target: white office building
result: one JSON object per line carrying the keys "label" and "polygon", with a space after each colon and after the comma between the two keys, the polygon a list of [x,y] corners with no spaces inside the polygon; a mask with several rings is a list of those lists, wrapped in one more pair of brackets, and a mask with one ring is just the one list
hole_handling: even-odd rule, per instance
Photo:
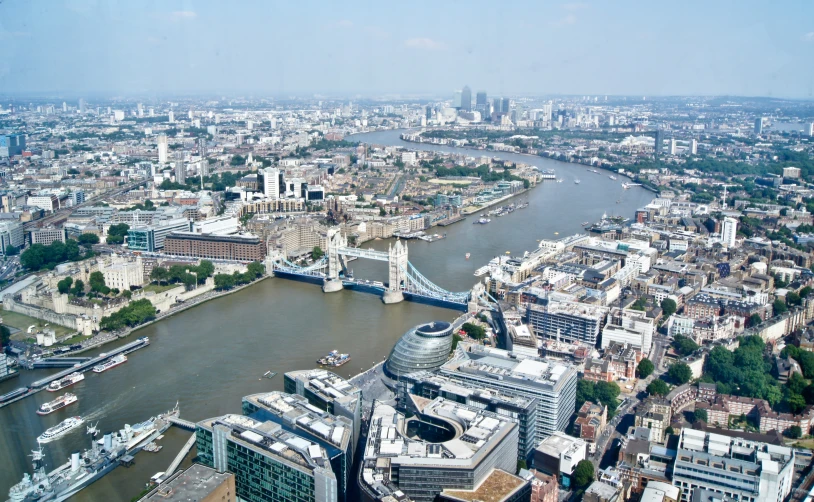
{"label": "white office building", "polygon": [[9,246],[13,246],[18,249],[24,245],[25,241],[23,225],[16,221],[5,221],[0,223],[0,252],[4,253]]}
{"label": "white office building", "polygon": [[640,351],[645,355],[649,354],[652,344],[652,338],[655,331],[655,320],[647,317],[646,312],[636,310],[615,308],[611,311],[609,322],[604,326],[601,338],[601,346],[604,350],[612,343],[619,343],[628,345]]}
{"label": "white office building", "polygon": [[721,236],[721,241],[727,248],[731,248],[735,247],[736,243],[736,239],[738,223],[736,219],[730,217],[726,217],[723,222]]}
{"label": "white office building", "polygon": [[795,460],[794,449],[786,447],[768,444],[736,437],[731,437],[692,429],[684,428],[681,433],[673,468],[673,485],[681,489],[682,501],[688,502],[694,489],[699,488],[715,492],[723,498],[745,502],[783,502],[791,492]]}
{"label": "white office building", "polygon": [[263,193],[266,198],[275,199],[279,199],[280,191],[280,183],[279,185],[280,172],[278,168],[268,167],[263,170]]}

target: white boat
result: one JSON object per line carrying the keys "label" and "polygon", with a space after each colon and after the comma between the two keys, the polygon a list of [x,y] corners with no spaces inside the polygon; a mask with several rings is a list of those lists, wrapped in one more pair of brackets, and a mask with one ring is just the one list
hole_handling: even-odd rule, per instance
{"label": "white boat", "polygon": [[580,184],[581,182],[581,180],[577,179],[575,179],[574,182],[576,184]]}
{"label": "white boat", "polygon": [[612,175],[609,175],[609,177],[610,179],[615,181],[616,180],[618,179],[614,176]]}
{"label": "white boat", "polygon": [[40,415],[46,415],[56,411],[76,402],[78,399],[76,395],[70,393],[66,393],[53,401],[42,404],[40,408],[35,412]]}
{"label": "white boat", "polygon": [[469,252],[467,252],[465,256],[466,259],[468,260],[470,257],[471,256]]}
{"label": "white boat", "polygon": [[124,354],[120,354],[100,364],[93,367],[93,372],[100,373],[119,365],[127,362],[128,358]]}
{"label": "white boat", "polygon": [[53,381],[48,385],[47,390],[51,392],[55,392],[75,384],[81,381],[85,378],[83,373],[78,372],[74,372],[61,379]]}
{"label": "white boat", "polygon": [[47,443],[58,439],[77,427],[81,426],[84,421],[80,416],[74,416],[67,419],[43,432],[37,439],[38,443]]}

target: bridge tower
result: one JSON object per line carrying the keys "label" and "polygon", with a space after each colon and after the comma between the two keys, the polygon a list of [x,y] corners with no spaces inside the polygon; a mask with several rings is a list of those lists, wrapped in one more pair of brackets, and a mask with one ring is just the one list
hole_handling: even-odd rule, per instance
{"label": "bridge tower", "polygon": [[407,283],[408,252],[407,247],[399,240],[393,245],[389,246],[388,253],[389,277],[389,284],[383,295],[383,302],[386,304],[398,303],[404,300],[402,287]]}
{"label": "bridge tower", "polygon": [[327,238],[327,253],[328,261],[327,274],[323,284],[323,291],[327,293],[340,291],[344,288],[342,282],[339,276],[340,269],[341,267],[339,257],[339,249],[347,246],[347,240],[341,233],[339,228],[333,227],[328,229]]}

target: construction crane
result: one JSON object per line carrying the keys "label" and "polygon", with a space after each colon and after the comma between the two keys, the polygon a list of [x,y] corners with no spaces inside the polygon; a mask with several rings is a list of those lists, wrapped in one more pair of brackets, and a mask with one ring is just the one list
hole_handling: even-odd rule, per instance
{"label": "construction crane", "polygon": [[722,208],[723,210],[727,210],[727,188],[730,187],[738,186],[740,185],[730,184],[723,184],[724,190]]}

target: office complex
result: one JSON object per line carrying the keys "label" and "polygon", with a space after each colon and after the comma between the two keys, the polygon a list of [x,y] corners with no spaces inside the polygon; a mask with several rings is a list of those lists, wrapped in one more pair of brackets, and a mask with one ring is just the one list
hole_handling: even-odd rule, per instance
{"label": "office complex", "polygon": [[64,243],[66,240],[66,233],[64,228],[52,228],[35,229],[30,232],[30,240],[31,244],[38,244],[49,245],[54,242],[58,241]]}
{"label": "office complex", "polygon": [[528,323],[531,330],[537,337],[556,340],[569,343],[581,343],[591,346],[595,346],[598,340],[601,329],[607,316],[608,309],[604,307],[583,303],[549,300],[547,305],[530,304],[527,308]]}
{"label": "office complex", "polygon": [[240,415],[225,415],[220,417],[204,420],[196,424],[196,443],[199,461],[203,464],[222,472],[227,471],[235,474],[235,493],[242,501],[261,502],[270,500],[292,502],[333,502],[338,500],[337,481],[324,448],[302,437],[282,429],[281,425],[274,422],[263,422]]}
{"label": "office complex", "polygon": [[25,241],[24,230],[22,224],[16,221],[4,221],[0,223],[0,252],[5,253],[9,246],[12,246],[19,249],[23,246]]}
{"label": "office complex", "polygon": [[417,502],[431,502],[445,490],[474,490],[502,471],[508,474],[516,470],[518,426],[509,418],[441,398],[430,401],[422,400],[418,411],[420,420],[408,419],[391,406],[378,402],[373,409],[359,475],[359,484],[365,501],[394,500],[400,492]]}
{"label": "office complex", "polygon": [[656,157],[660,156],[662,152],[664,144],[664,131],[660,129],[655,131],[654,153]]}
{"label": "office complex", "polygon": [[134,251],[153,252],[163,249],[166,237],[173,232],[187,232],[191,230],[191,226],[190,221],[184,218],[178,218],[160,222],[154,225],[140,225],[129,229],[127,243],[129,249]]}
{"label": "office complex", "polygon": [[204,234],[192,232],[173,232],[166,236],[163,253],[176,256],[186,256],[210,259],[244,261],[262,261],[266,255],[265,244],[257,236],[249,235],[224,235]]}
{"label": "office complex", "polygon": [[427,324],[417,326],[411,329],[400,338],[391,351],[384,365],[385,374],[396,380],[405,375],[420,371],[430,371],[438,369],[447,359],[452,346],[452,327],[449,322],[435,321]]}
{"label": "office complex", "polygon": [[174,169],[176,182],[180,184],[184,184],[186,179],[186,168],[184,160],[184,151],[178,151],[175,156],[175,165]]}
{"label": "office complex", "polygon": [[26,149],[26,137],[22,134],[12,134],[10,135],[0,135],[0,158],[21,155]]}
{"label": "office complex", "polygon": [[468,344],[459,344],[454,358],[440,368],[440,373],[454,381],[475,385],[481,388],[494,390],[504,395],[536,399],[537,403],[537,419],[536,434],[538,442],[557,431],[564,431],[575,408],[575,401],[578,372],[576,368],[565,363],[518,356],[503,350]]}
{"label": "office complex", "polygon": [[331,372],[320,369],[302,370],[289,372],[284,375],[284,389],[286,393],[300,395],[306,398],[310,404],[333,415],[347,417],[353,424],[354,433],[353,437],[358,439],[361,422],[361,405],[362,397],[361,390],[351,384],[343,378]]}
{"label": "office complex", "polygon": [[534,451],[534,465],[536,469],[546,474],[557,477],[559,484],[566,488],[570,487],[575,468],[579,462],[586,459],[587,453],[587,443],[582,439],[573,437],[558,431],[542,441]]}
{"label": "office complex", "polygon": [[354,450],[357,438],[353,436],[353,422],[345,417],[336,417],[309,404],[306,397],[278,392],[263,393],[244,397],[242,406],[244,415],[260,421],[271,421],[279,424],[286,430],[313,442],[326,450],[330,464],[337,480],[339,502],[349,500],[348,491],[353,482],[351,474]]}
{"label": "office complex", "polygon": [[601,338],[601,348],[605,349],[613,343],[625,344],[637,350],[646,355],[650,353],[652,342],[652,338],[655,332],[655,320],[646,316],[646,312],[630,309],[612,308],[607,323],[603,328]]}
{"label": "office complex", "polygon": [[536,444],[537,399],[518,396],[509,396],[495,390],[482,388],[466,383],[458,383],[447,377],[426,372],[412,374],[402,378],[396,388],[397,392],[399,411],[409,411],[415,413],[415,397],[429,399],[442,398],[502,415],[513,417],[519,426],[518,447],[518,459],[529,461]]}
{"label": "office complex", "polygon": [[260,171],[260,183],[264,196],[271,199],[279,199],[281,195],[284,191],[285,185],[282,172],[277,168],[269,167]]}
{"label": "office complex", "polygon": [[791,493],[794,468],[794,451],[790,448],[684,428],[680,436],[673,469],[673,484],[681,489],[683,501],[688,502],[693,491],[698,488],[715,492],[719,495],[743,502],[782,502]]}
{"label": "office complex", "polygon": [[762,134],[763,124],[763,117],[759,117],[755,119],[754,126],[754,134],[758,135]]}

